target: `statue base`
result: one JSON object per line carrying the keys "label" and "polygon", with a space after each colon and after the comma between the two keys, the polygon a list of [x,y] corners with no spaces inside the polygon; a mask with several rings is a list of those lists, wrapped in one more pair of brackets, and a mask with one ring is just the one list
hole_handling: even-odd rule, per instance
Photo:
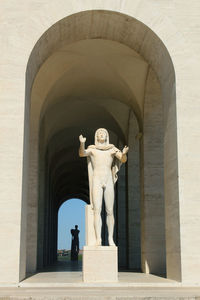
{"label": "statue base", "polygon": [[84,246],[83,249],[83,281],[86,282],[117,282],[118,280],[118,254],[117,247],[115,246]]}

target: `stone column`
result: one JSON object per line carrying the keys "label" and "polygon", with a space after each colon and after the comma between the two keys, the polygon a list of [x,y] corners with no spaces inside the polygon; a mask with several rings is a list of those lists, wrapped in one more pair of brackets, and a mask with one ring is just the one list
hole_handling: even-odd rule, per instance
{"label": "stone column", "polygon": [[[46,158],[43,147],[42,142],[44,138],[44,130],[41,132],[40,137],[41,142],[40,147],[39,172],[39,190],[38,211],[38,233],[37,254],[37,265],[38,269],[43,267],[44,249],[44,226],[45,222],[44,218],[45,212],[45,202],[47,199],[47,188],[49,183],[48,182],[49,178],[47,170]],[[41,131],[45,127],[41,126]]]}
{"label": "stone column", "polygon": [[141,204],[140,181],[140,159],[139,134],[138,136],[139,130],[138,123],[136,117],[131,109],[129,116],[128,142],[129,149],[127,165],[128,167],[128,221],[129,219],[128,226],[128,238],[129,242],[128,246],[129,260],[128,264],[130,269],[134,269],[137,270],[141,268],[141,240],[140,235],[141,237],[140,226],[140,208]]}
{"label": "stone column", "polygon": [[37,257],[37,233],[38,223],[37,225],[38,219],[38,168],[37,170],[38,162],[38,145],[39,145],[37,132],[37,126],[32,119],[32,133],[30,137],[30,146],[29,163],[28,169],[29,171],[28,194],[27,205],[27,230],[26,228],[27,233],[26,252],[26,273],[32,273],[36,271],[36,267],[37,263],[36,259]]}
{"label": "stone column", "polygon": [[164,170],[163,133],[163,118],[161,96],[160,87],[157,79],[153,71],[150,69],[148,76],[146,87],[144,110],[143,156],[143,189],[142,212],[142,268],[143,272],[147,273],[164,274],[165,272],[166,266],[165,233],[164,194]]}
{"label": "stone column", "polygon": [[125,165],[124,163],[121,167],[119,174],[118,172],[117,192],[117,198],[118,202],[117,207],[118,211],[117,215],[118,215],[118,226],[117,230],[118,236],[118,255],[119,267],[123,268],[127,268],[127,240],[126,215],[126,179],[125,181],[126,174]]}

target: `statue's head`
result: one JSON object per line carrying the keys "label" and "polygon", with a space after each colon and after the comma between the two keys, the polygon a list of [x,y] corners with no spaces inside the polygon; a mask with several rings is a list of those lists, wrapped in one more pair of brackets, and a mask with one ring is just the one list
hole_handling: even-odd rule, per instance
{"label": "statue's head", "polygon": [[75,225],[75,229],[78,229],[78,225]]}
{"label": "statue's head", "polygon": [[101,144],[105,144],[108,145],[109,143],[109,135],[107,130],[103,128],[98,128],[100,129],[96,130],[95,135],[95,145]]}

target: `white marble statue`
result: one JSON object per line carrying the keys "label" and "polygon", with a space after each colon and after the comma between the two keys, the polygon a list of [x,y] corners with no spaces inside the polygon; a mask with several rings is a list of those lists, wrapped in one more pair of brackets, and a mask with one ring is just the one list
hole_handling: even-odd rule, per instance
{"label": "white marble statue", "polygon": [[117,173],[119,170],[121,163],[125,163],[127,159],[128,146],[125,146],[122,152],[113,145],[109,143],[109,135],[107,129],[101,128],[96,131],[95,136],[95,145],[90,145],[86,150],[85,147],[86,138],[81,135],[79,137],[80,142],[79,157],[87,157],[88,163],[88,171],[90,194],[90,201],[92,208],[94,212],[94,226],[96,238],[96,245],[101,246],[101,229],[102,225],[101,214],[103,194],[104,193],[105,204],[107,217],[106,221],[108,228],[108,241],[110,246],[115,245],[113,240],[114,220],[113,212],[114,200],[114,185],[117,180]]}

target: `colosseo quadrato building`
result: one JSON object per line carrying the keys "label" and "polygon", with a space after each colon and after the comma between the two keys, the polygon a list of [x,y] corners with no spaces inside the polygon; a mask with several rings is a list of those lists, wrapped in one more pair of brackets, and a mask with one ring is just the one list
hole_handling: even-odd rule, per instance
{"label": "colosseo quadrato building", "polygon": [[16,0],[0,2],[1,15],[0,34],[1,53],[0,58],[0,160],[0,284],[16,284],[54,262],[57,257],[57,243],[58,209],[64,201],[75,197],[90,204],[86,161],[78,157],[79,139],[80,132],[87,136],[87,143],[92,145],[95,130],[100,127],[108,128],[111,142],[122,149],[124,145],[129,145],[128,161],[121,169],[116,189],[115,219],[116,223],[114,235],[118,250],[118,262],[119,270],[152,274],[191,286],[200,284],[200,119],[199,115],[200,97],[199,71],[200,67],[200,1],[194,1],[149,1],[145,0],[77,1]]}

